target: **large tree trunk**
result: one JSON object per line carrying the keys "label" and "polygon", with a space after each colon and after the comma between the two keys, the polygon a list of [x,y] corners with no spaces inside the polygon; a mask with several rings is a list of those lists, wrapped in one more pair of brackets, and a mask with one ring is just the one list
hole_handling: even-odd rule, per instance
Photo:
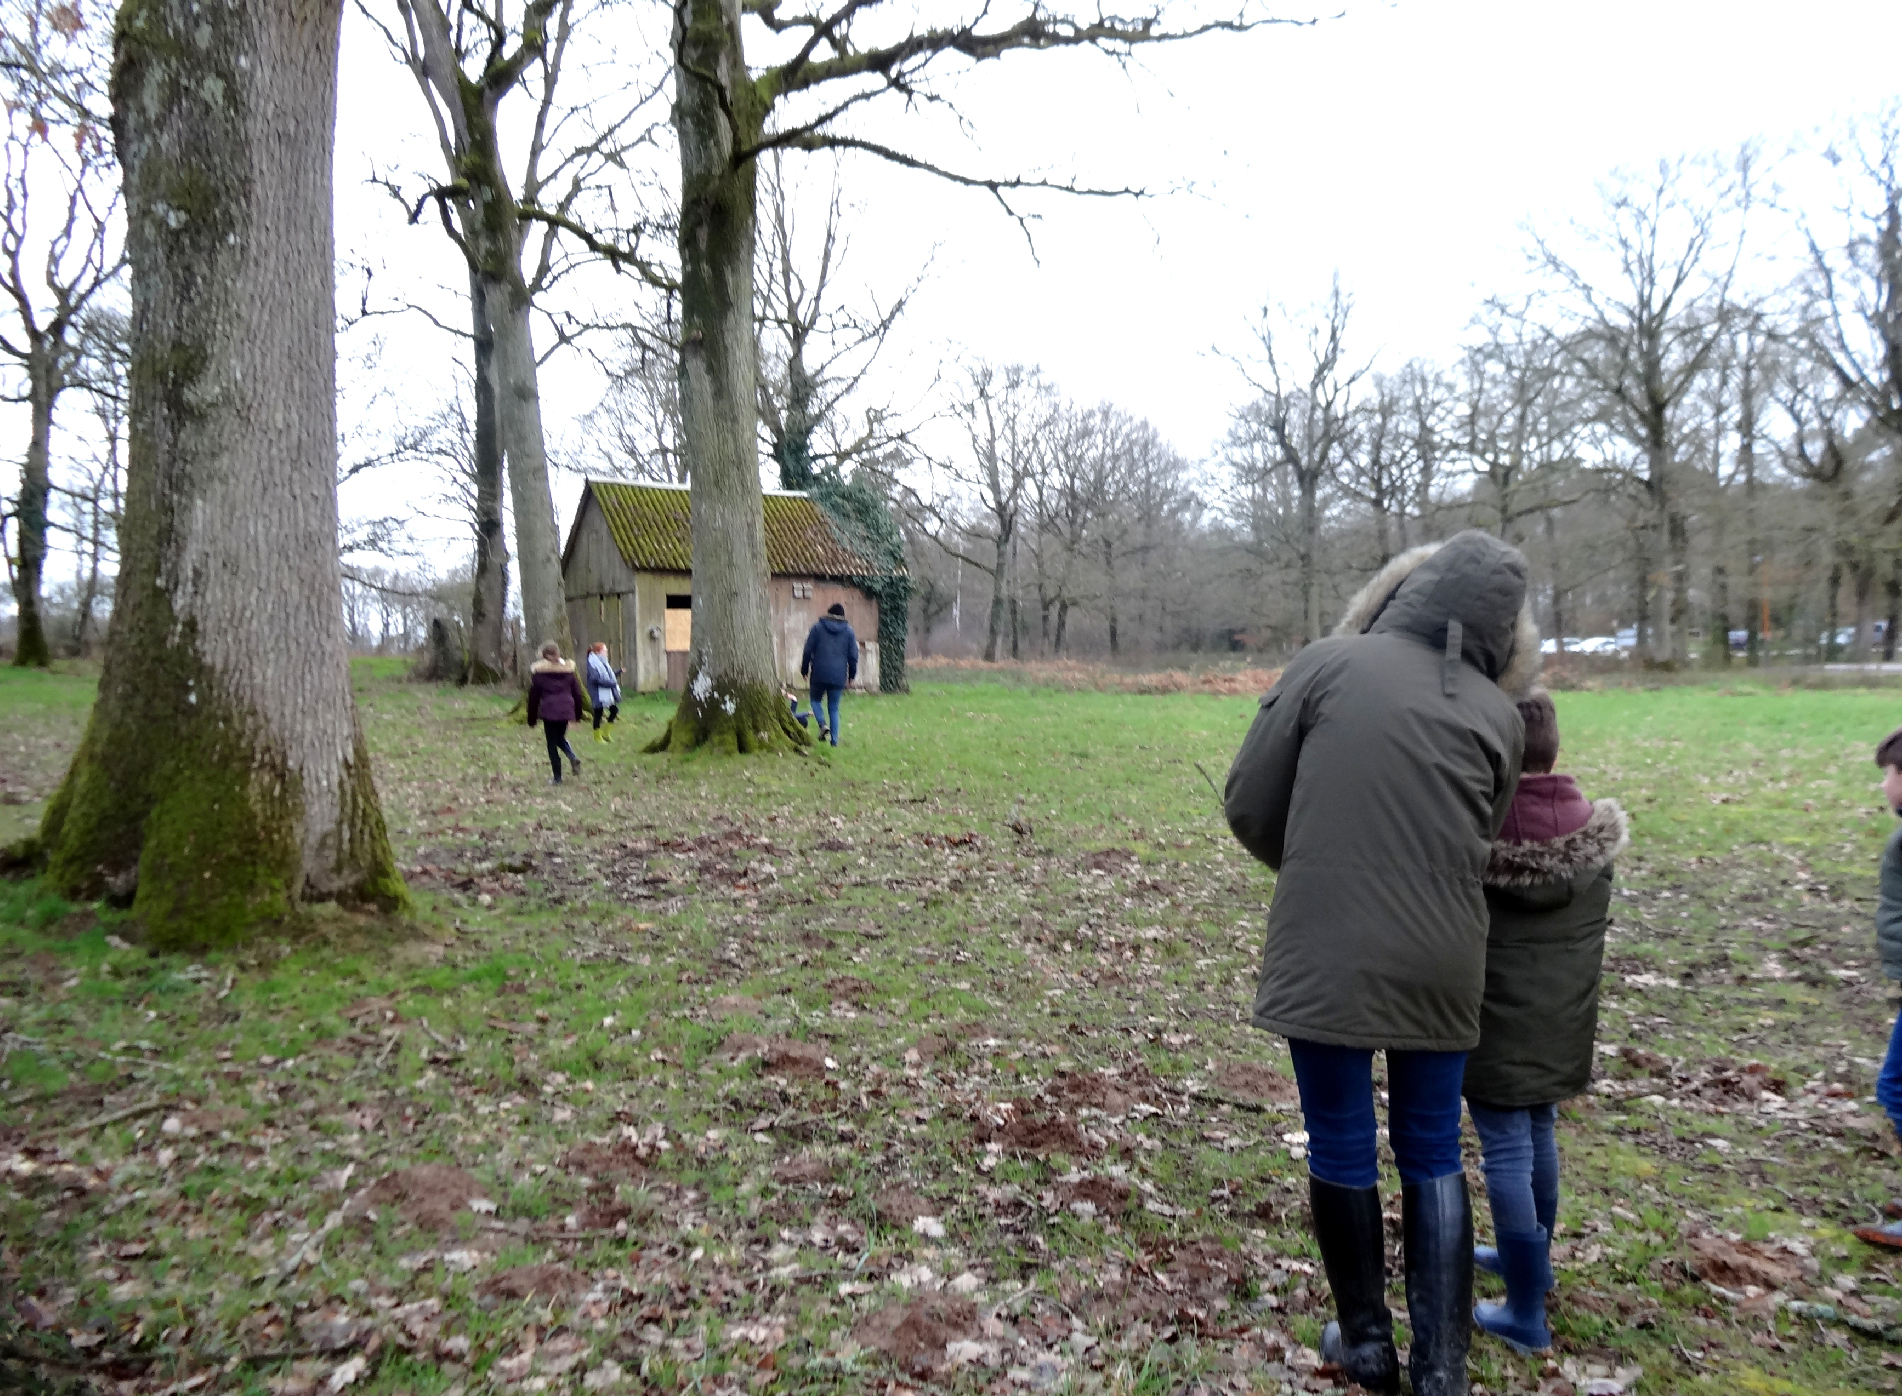
{"label": "large tree trunk", "polygon": [[481,277],[493,334],[496,401],[515,521],[517,564],[526,636],[533,647],[552,639],[568,654],[573,648],[560,561],[560,543],[553,505],[539,399],[538,370],[531,332],[529,296],[518,275],[499,278]]}
{"label": "large tree trunk", "polygon": [[494,360],[494,337],[481,278],[472,272],[470,278],[474,363],[474,423],[473,446],[475,556],[468,663],[464,679],[472,683],[496,683],[505,676],[505,630],[508,560],[502,505],[503,456],[498,427]]}
{"label": "large tree trunk", "polygon": [[741,41],[739,0],[682,0],[675,8],[676,125],[683,177],[678,245],[681,259],[681,340],[680,395],[683,452],[689,470],[692,521],[693,617],[689,676],[675,716],[650,748],[683,750],[705,745],[741,752],[807,745],[809,740],[779,696],[771,641],[757,431],[758,411],[753,269],[756,228],[757,165],[751,158],[735,161],[736,141],[751,142],[759,133],[766,105],[747,75]]}
{"label": "large tree trunk", "polygon": [[1889,574],[1885,584],[1886,605],[1885,626],[1881,655],[1882,663],[1893,662],[1895,658],[1899,625],[1902,625],[1902,553],[1892,555]]}
{"label": "large tree trunk", "polygon": [[13,589],[17,608],[16,666],[46,668],[51,662],[43,615],[43,582],[50,490],[49,459],[54,400],[58,392],[57,346],[41,341],[31,346],[28,363],[30,433],[21,473],[21,486],[16,504],[17,554]]}
{"label": "large tree trunk", "polygon": [[337,550],[332,161],[340,0],[245,5],[231,0],[128,0],[118,19],[113,118],[125,183],[133,307],[128,484],[118,589],[98,701],[71,771],[44,815],[40,839],[52,883],[70,896],[137,891],[132,906],[156,945],[231,944],[311,898],[365,901],[393,910],[407,901],[386,834],[350,687]]}
{"label": "large tree trunk", "polygon": [[1321,635],[1320,601],[1318,575],[1318,546],[1319,524],[1318,491],[1319,482],[1317,473],[1304,471],[1299,479],[1301,541],[1299,558],[1303,613],[1302,646],[1318,641]]}
{"label": "large tree trunk", "polygon": [[1688,520],[1683,511],[1674,507],[1667,517],[1668,572],[1670,580],[1670,596],[1667,613],[1669,624],[1667,661],[1674,665],[1689,662],[1690,602],[1690,582],[1691,574],[1689,528]]}
{"label": "large tree trunk", "polygon": [[1009,573],[1009,534],[1001,528],[995,543],[994,567],[991,572],[992,592],[988,615],[986,644],[983,656],[985,663],[997,662],[1007,617],[1007,592],[1010,584]]}

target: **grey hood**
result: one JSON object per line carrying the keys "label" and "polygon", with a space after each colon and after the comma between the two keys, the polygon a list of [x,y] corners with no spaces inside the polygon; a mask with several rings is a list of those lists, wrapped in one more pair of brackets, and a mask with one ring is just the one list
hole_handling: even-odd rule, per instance
{"label": "grey hood", "polygon": [[1353,599],[1335,634],[1399,632],[1437,649],[1449,649],[1449,625],[1458,624],[1458,653],[1516,700],[1529,690],[1541,664],[1538,630],[1527,597],[1527,562],[1517,549],[1480,530],[1469,528],[1445,542],[1412,549],[1389,562]]}

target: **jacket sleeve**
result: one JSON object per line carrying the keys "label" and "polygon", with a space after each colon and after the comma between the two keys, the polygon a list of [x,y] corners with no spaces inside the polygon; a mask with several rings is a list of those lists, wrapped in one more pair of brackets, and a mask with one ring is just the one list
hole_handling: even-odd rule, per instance
{"label": "jacket sleeve", "polygon": [[1879,956],[1884,974],[1889,978],[1902,980],[1902,830],[1898,830],[1886,844],[1880,865],[1876,925]]}
{"label": "jacket sleeve", "polygon": [[816,624],[808,633],[803,650],[799,673],[802,678],[808,676],[812,665],[819,630]]}
{"label": "jacket sleeve", "polygon": [[848,684],[857,680],[860,657],[860,648],[855,633],[848,628],[847,641]]}
{"label": "jacket sleeve", "polygon": [[1306,701],[1313,684],[1313,668],[1294,662],[1264,699],[1227,777],[1223,809],[1234,837],[1255,857],[1278,872],[1282,862],[1288,818],[1302,742],[1308,725],[1305,716]]}
{"label": "jacket sleeve", "polygon": [[537,723],[539,716],[539,704],[540,698],[539,687],[532,677],[527,696],[527,725],[532,727]]}

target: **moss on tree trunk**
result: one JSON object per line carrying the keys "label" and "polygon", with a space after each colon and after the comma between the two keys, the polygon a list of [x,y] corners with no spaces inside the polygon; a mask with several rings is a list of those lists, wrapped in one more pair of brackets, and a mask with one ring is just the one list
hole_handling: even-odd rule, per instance
{"label": "moss on tree trunk", "polygon": [[650,753],[708,748],[727,754],[750,754],[810,747],[812,739],[791,713],[776,684],[753,681],[713,681],[702,678],[690,684],[667,727],[643,749]]}
{"label": "moss on tree trunk", "polygon": [[98,701],[70,772],[44,815],[37,850],[54,885],[73,896],[126,895],[155,945],[229,945],[317,897],[401,909],[407,899],[388,841],[349,684],[336,538],[331,158],[339,0],[262,6],[183,0],[128,0],[120,12],[113,85],[115,131],[125,172],[134,304],[127,483],[120,576]]}

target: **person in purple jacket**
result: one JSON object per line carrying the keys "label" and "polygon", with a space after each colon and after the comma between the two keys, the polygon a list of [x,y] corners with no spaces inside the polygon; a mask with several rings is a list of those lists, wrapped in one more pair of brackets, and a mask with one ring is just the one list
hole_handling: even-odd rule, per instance
{"label": "person in purple jacket", "polygon": [[561,757],[567,755],[573,773],[578,775],[580,762],[566,735],[569,724],[580,716],[586,705],[574,664],[561,658],[558,646],[552,641],[541,646],[540,657],[532,667],[527,702],[527,723],[532,728],[538,720],[542,723],[552,772],[551,784],[559,785],[563,778]]}

